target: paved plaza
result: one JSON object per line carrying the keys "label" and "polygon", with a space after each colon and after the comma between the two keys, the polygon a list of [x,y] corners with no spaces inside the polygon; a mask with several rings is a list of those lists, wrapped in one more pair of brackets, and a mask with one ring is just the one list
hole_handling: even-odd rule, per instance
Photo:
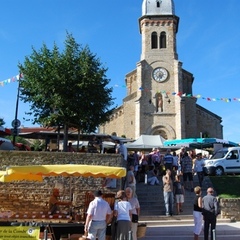
{"label": "paved plaza", "polygon": [[[151,224],[147,224],[147,229],[145,237],[141,238],[141,240],[160,240],[162,239],[167,240],[188,240],[193,239],[193,224],[171,225],[161,225],[153,224],[149,223]],[[221,223],[217,224],[216,233],[216,240],[235,240],[240,239],[240,222],[237,222],[233,223]],[[200,234],[199,240],[203,240],[204,239],[203,232],[202,230],[201,236]]]}

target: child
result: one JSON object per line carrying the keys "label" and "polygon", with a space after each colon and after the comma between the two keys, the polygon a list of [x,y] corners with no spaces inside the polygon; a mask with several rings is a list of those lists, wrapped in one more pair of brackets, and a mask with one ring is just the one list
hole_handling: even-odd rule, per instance
{"label": "child", "polygon": [[177,215],[179,215],[182,210],[182,205],[184,202],[184,188],[180,180],[180,176],[178,175],[175,176],[175,181],[173,185],[174,189],[173,190],[175,198],[177,211]]}

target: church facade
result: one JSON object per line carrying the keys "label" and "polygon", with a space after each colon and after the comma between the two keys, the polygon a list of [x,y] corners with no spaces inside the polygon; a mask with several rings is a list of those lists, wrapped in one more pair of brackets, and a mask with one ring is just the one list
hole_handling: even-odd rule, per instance
{"label": "church facade", "polygon": [[111,117],[111,120],[99,128],[99,132],[107,134],[115,134],[119,136],[125,135],[128,138],[137,139],[141,134],[152,135],[160,135],[166,139],[176,139],[200,137],[200,136],[207,137],[223,138],[222,118],[197,104],[197,98],[192,96],[192,87],[194,79],[193,74],[182,68],[182,64],[178,59],[176,44],[176,37],[178,29],[179,19],[175,14],[174,4],[173,0],[143,0],[142,7],[142,15],[139,19],[139,28],[142,38],[142,48],[141,57],[134,70],[127,74],[125,79],[127,90],[127,95],[123,100],[123,104],[116,109]]}

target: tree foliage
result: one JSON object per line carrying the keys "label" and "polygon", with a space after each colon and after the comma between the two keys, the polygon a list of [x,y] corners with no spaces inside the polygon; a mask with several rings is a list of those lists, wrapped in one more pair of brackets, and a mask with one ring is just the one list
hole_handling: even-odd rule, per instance
{"label": "tree foliage", "polygon": [[[29,143],[25,138],[18,136],[16,136],[16,138],[15,142],[17,143],[21,143],[27,145],[29,145]],[[5,136],[5,138],[11,140],[13,143],[13,136]]]}
{"label": "tree foliage", "polygon": [[31,115],[34,123],[40,124],[44,126],[49,126],[66,125],[69,127],[76,127],[83,132],[90,132],[95,131],[97,126],[109,120],[112,111],[113,99],[111,95],[113,89],[107,87],[110,81],[106,76],[107,68],[103,67],[99,59],[95,55],[91,53],[88,46],[83,47],[77,43],[71,34],[67,33],[66,39],[64,43],[65,49],[61,52],[55,43],[52,50],[48,49],[45,43],[39,51],[32,48],[33,52],[30,56],[26,56],[23,64],[19,63],[20,72],[24,75],[20,82],[20,99],[30,104],[30,110],[27,114]]}
{"label": "tree foliage", "polygon": [[6,125],[5,124],[5,122],[3,118],[0,118],[0,126]]}
{"label": "tree foliage", "polygon": [[43,142],[41,140],[37,139],[36,140],[35,139],[31,145],[31,149],[35,151],[40,151],[45,148],[45,146]]}

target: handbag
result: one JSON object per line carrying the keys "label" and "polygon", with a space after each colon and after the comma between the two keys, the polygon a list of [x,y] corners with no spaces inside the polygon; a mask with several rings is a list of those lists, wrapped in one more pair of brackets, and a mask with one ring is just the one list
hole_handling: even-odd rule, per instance
{"label": "handbag", "polygon": [[134,223],[138,223],[138,215],[136,214],[132,214],[132,222]]}

